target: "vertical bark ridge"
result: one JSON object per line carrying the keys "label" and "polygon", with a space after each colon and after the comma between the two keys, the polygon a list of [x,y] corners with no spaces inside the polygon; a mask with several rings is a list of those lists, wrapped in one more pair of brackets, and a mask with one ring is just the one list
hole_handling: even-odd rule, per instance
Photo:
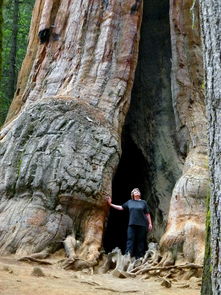
{"label": "vertical bark ridge", "polygon": [[[220,240],[221,230],[220,231],[221,222],[220,176],[221,171],[220,158],[220,133],[221,99],[221,92],[220,88],[221,78],[221,57],[220,53],[221,43],[221,35],[220,20],[221,6],[219,1],[209,1],[200,1],[201,9],[202,29],[202,33],[204,49],[205,84],[207,110],[209,125],[209,161],[211,181],[211,200],[210,204],[211,216],[211,253],[212,271],[211,275],[212,283],[212,294],[220,294],[221,290],[221,274],[220,270],[221,266],[221,253]],[[206,282],[204,284],[204,288],[210,288],[210,286],[205,286]]]}

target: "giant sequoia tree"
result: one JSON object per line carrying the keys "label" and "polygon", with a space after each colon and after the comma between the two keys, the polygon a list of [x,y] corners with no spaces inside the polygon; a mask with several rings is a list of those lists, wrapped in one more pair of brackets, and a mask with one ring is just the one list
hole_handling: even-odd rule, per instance
{"label": "giant sequoia tree", "polygon": [[[203,75],[199,29],[198,6],[192,6],[192,1],[186,1],[185,5],[170,1],[170,25],[168,15],[169,1],[113,0],[109,1],[101,0],[45,0],[37,0],[34,8],[28,49],[19,77],[15,96],[4,127],[1,131],[0,160],[1,192],[0,211],[0,248],[2,253],[26,254],[44,251],[48,253],[58,248],[67,236],[66,245],[70,256],[76,255],[89,262],[95,263],[99,255],[108,209],[105,199],[106,194],[111,194],[113,178],[115,174],[114,186],[122,187],[123,174],[128,174],[132,164],[139,175],[137,182],[127,177],[127,187],[138,184],[142,187],[143,196],[150,203],[155,225],[154,237],[159,240],[164,232],[161,243],[164,264],[172,264],[178,259],[202,264],[204,245],[205,200],[208,180],[207,168],[204,103],[203,98]],[[139,57],[138,52],[142,7],[143,11]],[[76,238],[81,243],[75,250],[72,243]],[[120,193],[114,196],[118,202],[122,201]],[[172,57],[172,78],[170,78]]]}
{"label": "giant sequoia tree", "polygon": [[21,70],[15,97],[8,115],[8,123],[1,133],[1,237],[0,245],[2,253],[13,252],[22,254],[42,251],[46,248],[55,249],[68,234],[78,237],[82,244],[79,250],[79,256],[91,262],[98,257],[102,240],[103,228],[107,210],[107,206],[104,196],[111,193],[111,180],[120,156],[120,135],[125,115],[127,111],[136,63],[141,10],[142,6],[140,2],[128,1],[124,3],[120,1],[73,1],[37,0],[34,9],[28,51]]}
{"label": "giant sequoia tree", "polygon": [[[220,148],[221,144],[220,139],[220,132],[221,128],[220,124],[221,108],[221,34],[220,18],[221,12],[221,5],[220,1],[207,1],[201,1],[201,4],[202,34],[204,43],[204,59],[205,71],[206,93],[206,99],[209,127],[209,149],[210,161],[211,185],[211,200],[210,204],[211,226],[211,255],[212,269],[210,266],[212,281],[212,294],[221,294],[221,270],[220,272],[221,264],[221,247],[220,243],[221,229],[220,225],[221,219],[221,208],[220,185],[221,162],[220,159]],[[208,280],[204,282],[204,289],[210,290],[211,286],[207,284],[210,282]],[[207,294],[210,292],[208,291],[203,293],[203,294]]]}

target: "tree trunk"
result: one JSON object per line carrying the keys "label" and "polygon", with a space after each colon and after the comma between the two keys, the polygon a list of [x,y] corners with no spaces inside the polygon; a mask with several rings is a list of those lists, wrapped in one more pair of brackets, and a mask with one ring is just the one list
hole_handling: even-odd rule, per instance
{"label": "tree trunk", "polygon": [[19,0],[13,0],[11,4],[12,4],[13,13],[12,28],[12,35],[10,52],[9,59],[9,72],[8,89],[7,93],[8,99],[10,102],[12,99],[15,91],[17,76],[16,62],[17,44],[18,27],[19,15]]}
{"label": "tree trunk", "polygon": [[42,251],[47,248],[47,252],[54,251],[69,234],[78,239],[81,245],[75,254],[79,257],[92,263],[96,262],[102,242],[103,228],[108,209],[105,196],[111,194],[112,177],[120,157],[120,136],[122,127],[129,104],[137,57],[142,5],[140,0],[123,2],[115,0],[109,1],[48,0],[44,1],[37,0],[34,9],[28,50],[19,77],[17,91],[8,115],[7,124],[1,131],[1,156],[0,173],[2,181],[0,189],[1,193],[0,216],[1,232],[0,245],[1,253],[16,253],[21,255]]}
{"label": "tree trunk", "polygon": [[207,205],[207,209],[206,228],[206,243],[205,250],[204,263],[203,274],[201,291],[201,295],[212,295],[212,289],[211,270],[211,225],[210,206],[210,196],[208,196]]}
{"label": "tree trunk", "polygon": [[221,57],[220,53],[221,49],[221,28],[220,23],[221,5],[220,1],[200,1],[201,7],[202,30],[202,34],[204,46],[204,56],[206,101],[209,125],[209,156],[210,160],[209,163],[211,178],[211,200],[210,204],[211,224],[211,249],[212,279],[212,294],[221,294],[221,244],[220,246],[221,229],[220,225],[221,221],[221,209],[220,186],[221,160],[220,162],[220,142],[221,124],[220,120],[221,100],[221,93],[220,89],[221,81]]}
{"label": "tree trunk", "polygon": [[208,188],[208,170],[207,157],[206,122],[203,89],[203,69],[202,54],[200,38],[199,9],[197,1],[178,1],[170,0],[170,20],[172,52],[172,73],[171,78],[172,96],[176,122],[177,140],[180,155],[183,157],[183,170],[182,175],[177,181],[172,194],[166,231],[162,238],[160,243],[162,253],[164,257],[162,261],[163,265],[173,264],[176,260],[183,261],[194,262],[202,265],[204,256],[205,226],[205,204]]}
{"label": "tree trunk", "polygon": [[[170,6],[172,53],[172,100],[170,88],[170,45],[166,37],[169,33],[167,22],[168,1],[146,1],[142,31],[141,48],[130,109],[126,120],[137,59],[142,7],[142,1],[64,0],[37,1],[34,9],[28,50],[18,80],[16,93],[8,114],[7,123],[1,132],[0,158],[0,176],[3,180],[0,189],[2,198],[0,204],[0,253],[11,253],[24,254],[42,251],[50,252],[56,249],[64,239],[70,257],[76,256],[92,263],[96,262],[102,242],[103,230],[108,211],[105,195],[111,193],[112,180],[121,156],[121,138],[123,124],[125,134],[130,133],[129,140],[122,139],[127,163],[119,177],[118,188],[122,188],[122,178],[127,179],[128,188],[137,183],[141,184],[154,216],[155,236],[158,240],[164,229],[170,202],[169,219],[166,232],[161,241],[161,249],[164,255],[163,264],[173,263],[182,257],[185,261],[202,263],[204,248],[205,199],[208,185],[206,145],[206,135],[203,93],[203,78],[197,6],[193,6],[194,24],[192,29],[191,1],[184,2],[171,1]],[[134,174],[128,185],[128,177],[132,169]],[[139,157],[129,154],[135,150]],[[176,182],[171,201],[171,191]],[[165,25],[161,31],[161,19]]]}

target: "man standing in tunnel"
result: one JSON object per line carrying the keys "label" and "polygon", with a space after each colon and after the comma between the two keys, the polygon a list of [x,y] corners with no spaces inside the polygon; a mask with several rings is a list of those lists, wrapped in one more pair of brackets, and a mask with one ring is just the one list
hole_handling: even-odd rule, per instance
{"label": "man standing in tunnel", "polygon": [[118,205],[112,204],[112,201],[110,197],[107,200],[110,206],[118,210],[127,210],[129,213],[129,222],[127,232],[127,242],[125,254],[129,254],[137,259],[144,256],[146,248],[146,242],[147,228],[150,232],[152,229],[152,223],[150,213],[146,201],[141,199],[141,194],[139,188],[134,188],[131,193],[131,200],[129,200],[122,205]]}

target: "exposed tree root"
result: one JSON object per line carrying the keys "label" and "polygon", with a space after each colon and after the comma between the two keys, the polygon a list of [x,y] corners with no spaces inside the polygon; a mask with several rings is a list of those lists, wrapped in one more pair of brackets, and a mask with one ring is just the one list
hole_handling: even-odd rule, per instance
{"label": "exposed tree root", "polygon": [[203,265],[189,264],[185,264],[187,265],[177,265],[161,267],[149,267],[145,268],[145,267],[141,269],[136,272],[135,273],[133,269],[131,272],[137,275],[154,270],[163,270],[180,269],[202,269],[203,267]]}
{"label": "exposed tree root", "polygon": [[[101,255],[98,264],[97,260],[90,261],[82,259],[77,256],[76,246],[77,244],[72,234],[72,236],[69,240],[70,244],[65,242],[65,249],[67,258],[54,262],[66,270],[82,270],[90,272],[90,274],[97,273],[109,273],[116,277],[121,278],[135,277],[139,276],[142,279],[147,279],[153,276],[161,281],[161,285],[167,288],[169,288],[179,280],[188,280],[192,277],[199,281],[201,279],[203,266],[193,263],[180,264],[163,266],[162,263],[163,258],[160,254],[156,244],[150,244],[150,248],[146,253],[144,257],[137,260],[129,255],[122,255],[121,250],[116,247],[111,253]],[[47,252],[43,252],[20,258],[19,261],[29,262],[33,262],[41,264],[51,264],[53,263],[43,260],[38,259],[41,258],[45,258],[42,254]],[[69,245],[74,252],[70,252]],[[70,255],[70,253],[74,254],[76,255]]]}
{"label": "exposed tree root", "polygon": [[122,255],[120,249],[116,248],[110,253],[106,256],[106,260],[102,262],[98,268],[99,271],[104,272],[109,272],[113,275],[120,278],[132,277],[139,276],[143,279],[147,279],[153,276],[158,278],[162,281],[162,285],[170,289],[172,282],[174,283],[178,280],[188,280],[192,277],[201,278],[203,266],[194,263],[178,264],[176,265],[162,266],[161,261],[163,258],[159,253],[158,249],[152,245],[152,249],[148,250],[144,257],[136,260],[128,255]]}

